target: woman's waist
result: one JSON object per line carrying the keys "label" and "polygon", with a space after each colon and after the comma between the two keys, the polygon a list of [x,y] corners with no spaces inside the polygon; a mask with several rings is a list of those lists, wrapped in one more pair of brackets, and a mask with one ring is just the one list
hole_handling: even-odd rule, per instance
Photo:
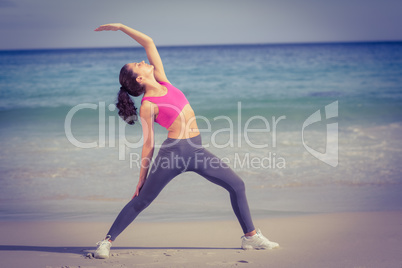
{"label": "woman's waist", "polygon": [[183,127],[183,128],[176,129],[178,128],[170,129],[168,129],[168,138],[177,139],[186,139],[194,137],[200,135],[200,129],[199,131],[198,127]]}
{"label": "woman's waist", "polygon": [[200,134],[197,123],[196,122],[195,116],[190,118],[186,118],[182,120],[175,120],[170,127],[167,128],[168,132],[168,136],[169,138],[178,139],[185,139],[194,137]]}
{"label": "woman's waist", "polygon": [[191,134],[193,135],[185,136],[183,135],[178,137],[174,136],[170,136],[170,131],[167,138],[167,139],[163,142],[162,147],[169,146],[185,146],[190,145],[193,147],[198,147],[202,146],[202,140],[200,132],[198,130],[198,132]]}

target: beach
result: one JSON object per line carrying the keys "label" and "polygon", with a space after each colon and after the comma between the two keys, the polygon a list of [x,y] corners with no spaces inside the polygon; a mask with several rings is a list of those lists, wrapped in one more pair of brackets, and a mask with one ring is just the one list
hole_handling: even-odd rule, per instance
{"label": "beach", "polygon": [[367,212],[324,214],[315,214],[256,220],[256,224],[269,239],[280,244],[280,249],[244,251],[240,247],[241,231],[236,221],[160,222],[141,222],[133,224],[113,243],[110,259],[101,260],[88,258],[88,253],[94,252],[96,242],[101,239],[100,235],[108,229],[110,223],[92,222],[1,222],[0,234],[2,238],[0,247],[1,267],[53,267],[169,267],[361,267],[402,267],[402,211],[394,212]]}

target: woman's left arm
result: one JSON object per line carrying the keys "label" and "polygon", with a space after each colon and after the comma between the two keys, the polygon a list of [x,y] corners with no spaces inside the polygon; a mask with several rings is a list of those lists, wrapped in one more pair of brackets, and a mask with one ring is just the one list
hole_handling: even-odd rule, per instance
{"label": "woman's left arm", "polygon": [[143,46],[145,50],[150,64],[154,66],[154,75],[156,80],[160,82],[169,82],[166,76],[164,69],[163,64],[158,51],[153,41],[150,37],[145,34],[127,26],[120,23],[113,23],[111,24],[106,24],[99,27],[94,31],[108,31],[110,30],[115,31],[119,30],[123,32],[132,38],[136,41],[142,46]]}

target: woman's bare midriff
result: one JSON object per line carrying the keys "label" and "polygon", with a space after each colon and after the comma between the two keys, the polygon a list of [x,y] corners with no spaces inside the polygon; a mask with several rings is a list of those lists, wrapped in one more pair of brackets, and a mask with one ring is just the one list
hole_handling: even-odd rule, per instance
{"label": "woman's bare midriff", "polygon": [[196,122],[196,118],[193,110],[190,105],[191,104],[187,104],[183,109],[179,115],[168,129],[168,136],[169,138],[178,139],[185,139],[194,137],[199,135],[200,133]]}

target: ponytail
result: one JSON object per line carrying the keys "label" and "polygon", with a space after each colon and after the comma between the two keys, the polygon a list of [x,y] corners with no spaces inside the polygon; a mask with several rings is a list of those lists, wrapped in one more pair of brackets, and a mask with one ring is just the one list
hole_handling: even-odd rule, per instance
{"label": "ponytail", "polygon": [[137,109],[135,106],[133,101],[124,87],[121,87],[119,93],[118,91],[118,96],[116,106],[119,110],[118,114],[125,122],[131,125],[134,125],[136,120],[138,122]]}
{"label": "ponytail", "polygon": [[137,74],[132,71],[128,63],[121,68],[119,77],[119,81],[121,85],[117,100],[116,106],[119,110],[118,114],[124,121],[131,125],[134,125],[135,121],[138,121],[137,110],[135,106],[133,101],[130,96],[137,97],[145,93],[145,87],[139,84],[136,80]]}

